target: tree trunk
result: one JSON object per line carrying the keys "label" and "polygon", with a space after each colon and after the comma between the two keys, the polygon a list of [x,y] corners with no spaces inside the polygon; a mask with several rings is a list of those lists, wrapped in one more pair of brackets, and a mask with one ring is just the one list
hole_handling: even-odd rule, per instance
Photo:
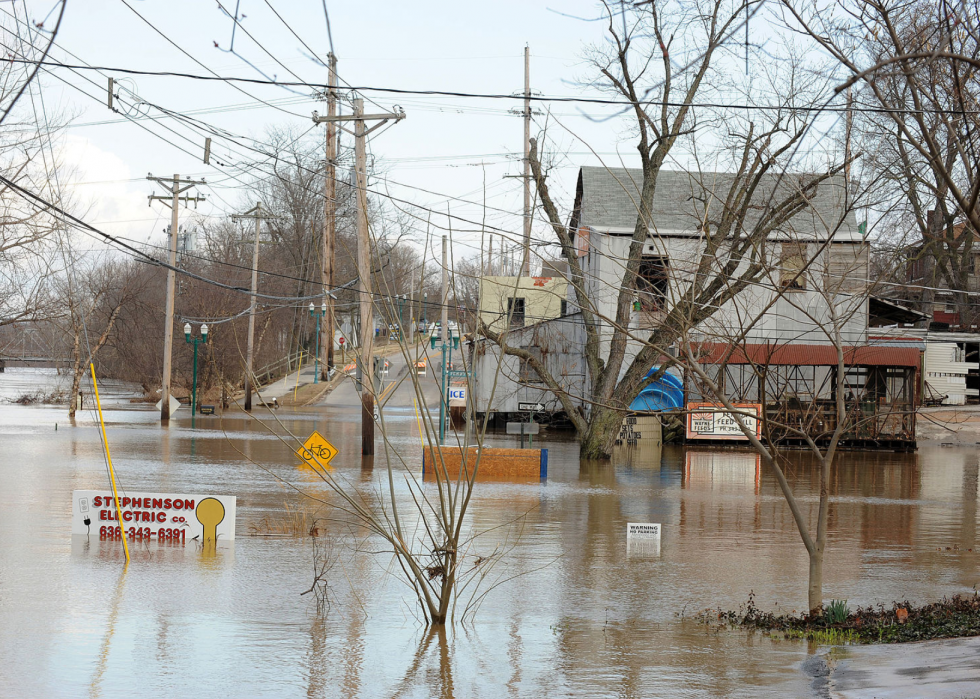
{"label": "tree trunk", "polygon": [[80,355],[80,339],[77,329],[74,334],[74,342],[73,347],[74,355],[72,388],[68,398],[69,402],[69,418],[74,419],[76,412],[76,401],[82,377],[84,374],[84,368],[82,365],[82,359]]}
{"label": "tree trunk", "polygon": [[811,615],[822,616],[823,611],[822,606],[823,559],[823,550],[817,550],[810,554],[809,559],[808,605]]}
{"label": "tree trunk", "polygon": [[622,411],[603,406],[595,405],[592,409],[588,429],[581,437],[580,448],[580,457],[584,459],[604,459],[609,458],[616,436],[622,424],[623,416]]}

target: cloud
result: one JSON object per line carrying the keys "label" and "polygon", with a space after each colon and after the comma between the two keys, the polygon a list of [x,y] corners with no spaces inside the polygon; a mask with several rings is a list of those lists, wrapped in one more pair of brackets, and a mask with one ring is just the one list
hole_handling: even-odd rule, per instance
{"label": "cloud", "polygon": [[162,207],[148,208],[146,198],[151,188],[143,178],[134,178],[128,164],[117,155],[101,148],[92,140],[78,135],[70,134],[63,138],[59,151],[62,164],[61,182],[72,204],[72,213],[107,233],[145,242],[149,236],[159,239],[167,221],[167,210]]}

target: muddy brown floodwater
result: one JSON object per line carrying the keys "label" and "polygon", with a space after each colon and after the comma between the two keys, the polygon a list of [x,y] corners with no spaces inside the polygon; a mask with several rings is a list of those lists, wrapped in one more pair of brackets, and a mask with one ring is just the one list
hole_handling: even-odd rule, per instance
{"label": "muddy brown floodwater", "polygon": [[[180,552],[142,544],[124,575],[119,551],[70,537],[70,497],[73,489],[105,489],[107,480],[96,422],[88,411],[71,426],[62,407],[0,405],[0,696],[78,696],[411,697],[589,696],[594,697],[802,697],[823,695],[803,664],[815,650],[805,643],[704,628],[690,617],[706,607],[736,608],[753,590],[761,607],[789,612],[805,606],[807,565],[802,544],[774,481],[750,451],[665,448],[661,460],[641,454],[604,463],[580,463],[575,443],[544,440],[551,458],[547,483],[479,485],[472,506],[471,531],[480,531],[472,555],[484,554],[501,545],[514,547],[497,571],[508,580],[490,592],[473,622],[431,635],[421,628],[412,596],[366,532],[337,522],[321,522],[321,534],[336,562],[329,575],[331,608],[319,618],[308,594],[313,571],[309,536],[249,536],[281,525],[286,506],[296,518],[312,515],[315,505],[278,480],[329,499],[314,477],[296,468],[296,456],[267,430],[243,417],[199,418],[195,431],[183,411],[163,430],[153,410],[124,403],[127,386],[107,387],[107,430],[121,484],[128,491],[215,493],[238,496],[237,540],[217,557],[204,557],[190,543]],[[913,453],[844,453],[834,471],[824,595],[862,606],[906,599],[922,602],[971,590],[979,581],[977,544],[977,449],[935,447]],[[340,448],[337,471],[371,498],[384,476],[380,446],[374,470],[361,468],[357,410],[322,408],[278,415],[288,429],[304,437],[315,428]],[[385,411],[393,449],[417,463],[421,450],[411,410]],[[626,555],[626,522],[660,522],[664,527],[660,552]],[[810,461],[800,454],[787,470],[814,518],[816,473]],[[42,373],[10,370],[0,376],[0,399],[54,379]],[[501,436],[494,443],[513,446],[513,439]]]}

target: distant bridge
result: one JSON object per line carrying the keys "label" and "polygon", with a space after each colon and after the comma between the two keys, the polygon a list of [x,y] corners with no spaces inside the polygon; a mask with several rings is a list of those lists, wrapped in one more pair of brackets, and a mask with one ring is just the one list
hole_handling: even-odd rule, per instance
{"label": "distant bridge", "polygon": [[73,359],[69,357],[62,358],[45,356],[18,356],[0,355],[0,371],[4,370],[5,366],[13,364],[38,364],[61,365],[70,363]]}

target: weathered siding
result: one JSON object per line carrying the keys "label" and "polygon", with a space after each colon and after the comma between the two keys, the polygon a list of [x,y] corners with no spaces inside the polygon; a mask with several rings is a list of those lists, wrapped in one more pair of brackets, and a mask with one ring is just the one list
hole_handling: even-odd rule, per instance
{"label": "weathered siding", "polygon": [[[520,402],[543,403],[547,412],[560,412],[562,408],[558,398],[539,382],[535,373],[523,365],[517,357],[502,355],[500,348],[490,341],[481,340],[476,343],[474,351],[475,408],[477,413],[486,413],[493,393],[493,412],[516,413]],[[549,371],[569,395],[573,396],[576,405],[584,405],[583,397],[586,385],[586,369],[582,349],[585,343],[585,336],[580,313],[510,331],[506,336],[506,343],[515,347],[534,348]]]}

